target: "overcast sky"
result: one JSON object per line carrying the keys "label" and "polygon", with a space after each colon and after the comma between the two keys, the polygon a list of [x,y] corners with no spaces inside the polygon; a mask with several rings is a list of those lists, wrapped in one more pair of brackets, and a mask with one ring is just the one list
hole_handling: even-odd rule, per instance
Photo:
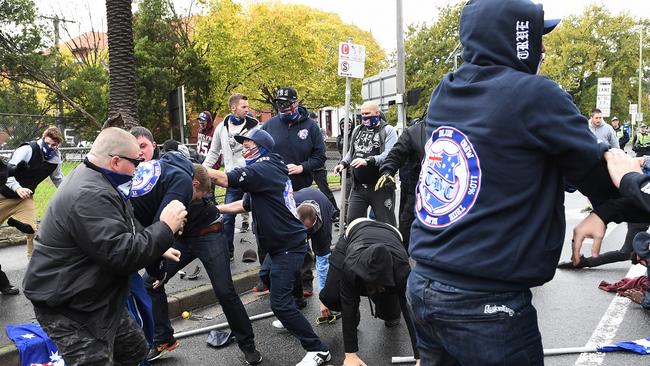
{"label": "overcast sky", "polygon": [[[371,31],[378,42],[388,53],[396,48],[396,0],[279,0],[284,3],[299,3],[338,14],[345,22],[354,24],[365,30]],[[91,30],[88,8],[93,20],[94,28],[105,30],[105,12],[104,1],[98,0],[67,0],[63,2],[59,0],[34,0],[41,15],[61,15],[67,19],[76,20],[77,24],[67,25],[72,36]],[[592,3],[604,5],[615,13],[628,12],[634,16],[650,14],[650,1],[646,0],[533,0],[543,3],[547,18],[556,18],[568,15],[581,13],[585,6]],[[438,17],[438,7],[457,2],[453,0],[403,0],[404,27],[414,23],[430,23]],[[173,0],[179,12],[185,13],[192,2],[191,0]],[[259,2],[265,0],[240,0],[241,3]],[[66,38],[64,33],[61,38]]]}

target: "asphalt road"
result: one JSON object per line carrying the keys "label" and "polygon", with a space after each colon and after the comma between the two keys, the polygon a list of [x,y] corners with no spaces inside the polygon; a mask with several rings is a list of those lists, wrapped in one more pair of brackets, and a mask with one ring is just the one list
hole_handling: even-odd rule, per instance
{"label": "asphalt road", "polygon": [[[585,346],[592,343],[603,343],[644,338],[650,336],[650,317],[637,305],[596,288],[601,281],[615,282],[626,276],[630,268],[630,262],[622,262],[584,270],[558,270],[553,280],[543,286],[533,289],[535,305],[538,311],[540,328],[545,349]],[[381,321],[370,317],[366,302],[362,302],[363,306],[362,322],[359,333],[361,356],[369,365],[389,365],[391,356],[412,355],[405,326],[387,329]],[[155,365],[243,365],[243,358],[238,348],[234,345],[219,349],[210,348],[205,342],[207,334],[181,339],[182,346]],[[258,347],[265,357],[264,365],[294,365],[304,356],[304,352],[297,341],[287,333],[273,328],[270,324],[274,318],[255,321],[254,326]],[[632,365],[649,364],[648,359],[638,355],[617,352],[606,354],[547,356],[545,360],[546,365]],[[28,321],[33,318],[32,305],[22,296],[0,296],[0,325]],[[0,261],[13,284],[20,284],[26,262],[24,258],[24,246],[0,249]],[[561,259],[570,258],[571,229],[586,215],[579,212],[588,201],[578,193],[566,195],[567,233]],[[315,327],[316,331],[332,348],[333,359],[330,365],[341,365],[344,355],[339,324]],[[219,307],[211,307],[193,313],[213,316],[213,320],[175,320],[174,324],[177,331],[197,328],[226,321],[219,314]],[[603,251],[618,249],[622,245],[627,225],[611,225],[603,244]],[[268,298],[247,294],[243,296],[250,316],[270,311]],[[312,298],[304,312],[312,322],[317,316],[318,306],[316,298]],[[0,343],[6,342],[5,332],[0,332]],[[582,252],[588,255],[591,247],[587,243]],[[182,287],[191,286],[188,281],[175,284]],[[645,274],[645,268],[637,269],[638,274]],[[243,244],[241,249],[254,245]]]}

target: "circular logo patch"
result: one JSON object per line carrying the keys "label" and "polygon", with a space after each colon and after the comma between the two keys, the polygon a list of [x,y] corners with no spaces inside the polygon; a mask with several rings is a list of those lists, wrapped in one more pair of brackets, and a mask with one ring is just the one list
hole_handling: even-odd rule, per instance
{"label": "circular logo patch", "polygon": [[159,160],[152,160],[150,161],[141,163],[136,170],[133,180],[133,184],[131,192],[131,197],[138,197],[143,196],[150,192],[154,188],[160,177],[161,173],[161,168]]}
{"label": "circular logo patch", "polygon": [[304,140],[308,137],[309,131],[307,129],[303,129],[298,132],[298,137],[303,140]]}
{"label": "circular logo patch", "polygon": [[481,174],[479,159],[473,146],[467,136],[455,128],[442,126],[433,132],[431,138],[425,146],[425,155],[416,191],[416,215],[420,222],[429,227],[436,228],[446,227],[459,220],[467,214],[473,206],[480,190]]}

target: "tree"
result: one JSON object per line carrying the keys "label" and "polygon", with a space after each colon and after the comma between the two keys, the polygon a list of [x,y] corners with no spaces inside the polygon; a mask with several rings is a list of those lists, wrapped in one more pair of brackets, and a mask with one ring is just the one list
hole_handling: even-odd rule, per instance
{"label": "tree", "polygon": [[[345,79],[337,76],[338,44],[352,36],[353,42],[366,45],[366,56],[365,75],[377,73],[382,65],[385,55],[370,33],[345,23],[336,15],[302,5],[292,5],[277,3],[259,3],[244,7],[229,0],[215,0],[210,3],[210,15],[198,21],[196,37],[200,48],[206,52],[211,70],[212,88],[211,100],[215,108],[227,113],[226,100],[234,91],[244,92],[260,104],[271,105],[277,89],[286,86],[295,87],[305,105],[315,109],[330,105],[340,105],[344,102]],[[360,80],[354,80],[352,102],[360,102]]]}
{"label": "tree", "polygon": [[46,48],[44,37],[40,30],[40,26],[36,21],[36,15],[33,0],[0,0],[0,77],[4,79],[22,83],[37,88],[46,90],[55,94],[62,99],[71,107],[81,114],[90,122],[99,125],[94,117],[65,93],[55,75],[60,71],[57,67],[60,56],[59,52],[41,52]]}
{"label": "tree", "polygon": [[[560,84],[573,98],[577,106],[586,114],[596,106],[597,82],[598,77],[612,77],[612,100],[611,115],[628,116],[628,106],[631,101],[636,102],[638,83],[637,78],[640,22],[627,14],[613,15],[604,7],[591,5],[585,8],[581,15],[565,17],[555,30],[543,39],[547,51],[546,58],[541,71]],[[648,34],[649,27],[645,27],[644,39],[649,39]],[[644,50],[644,59],[648,57],[648,46]],[[644,111],[648,111],[648,105],[642,103]]]}
{"label": "tree", "polygon": [[104,124],[104,128],[110,125],[109,121],[118,115],[120,115],[126,129],[139,125],[138,121],[136,83],[136,76],[133,39],[133,27],[131,5],[131,0],[106,0],[107,27],[109,54],[109,100],[108,104],[109,120]]}
{"label": "tree", "polygon": [[405,43],[405,65],[406,89],[422,88],[421,98],[416,106],[409,106],[409,116],[419,116],[424,112],[428,102],[428,98],[445,74],[453,70],[454,60],[448,57],[460,42],[458,33],[460,17],[464,2],[460,2],[439,8],[439,19],[430,26],[422,25],[413,25],[408,27]]}

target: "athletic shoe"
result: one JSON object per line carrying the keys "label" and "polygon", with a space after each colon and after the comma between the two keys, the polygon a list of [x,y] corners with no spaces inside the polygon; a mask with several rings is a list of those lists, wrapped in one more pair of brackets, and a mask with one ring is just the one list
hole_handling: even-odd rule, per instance
{"label": "athletic shoe", "polygon": [[240,233],[244,233],[248,232],[249,228],[249,223],[247,222],[242,222],[242,225],[240,229]]}
{"label": "athletic shoe", "polygon": [[254,365],[258,364],[262,362],[262,356],[259,351],[258,351],[254,348],[250,349],[252,350],[246,350],[242,349],[243,352],[245,357],[246,363],[246,364],[250,365]]}
{"label": "athletic shoe", "polygon": [[264,294],[269,292],[269,290],[260,280],[256,286],[252,288],[252,292],[259,294]]}
{"label": "athletic shoe", "polygon": [[280,320],[275,320],[272,322],[272,326],[277,329],[286,329]]}
{"label": "athletic shoe", "polygon": [[165,343],[155,345],[150,351],[147,357],[147,361],[151,362],[160,358],[166,353],[170,352],[177,348],[179,344],[176,339],[172,338],[171,340]]}
{"label": "athletic shoe", "polygon": [[304,289],[303,292],[303,296],[305,297],[309,297],[313,296],[313,290]]}
{"label": "athletic shoe", "polygon": [[331,360],[331,355],[329,351],[321,351],[317,352],[308,352],[304,357],[296,366],[319,366]]}

